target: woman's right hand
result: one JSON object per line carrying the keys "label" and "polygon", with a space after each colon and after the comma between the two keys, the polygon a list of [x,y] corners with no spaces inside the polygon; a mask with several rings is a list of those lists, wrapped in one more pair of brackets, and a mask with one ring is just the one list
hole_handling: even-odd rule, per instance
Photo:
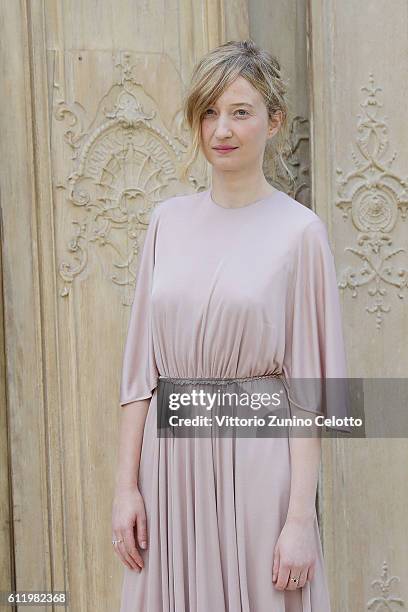
{"label": "woman's right hand", "polygon": [[[138,549],[136,543],[143,549],[147,549],[147,525],[145,509],[143,498],[138,487],[134,486],[121,486],[116,489],[113,503],[112,522],[112,528],[113,540],[123,540],[114,545],[115,552],[126,566],[132,569],[139,571],[144,567],[144,562]],[[135,541],[135,531],[136,530],[137,538]]]}

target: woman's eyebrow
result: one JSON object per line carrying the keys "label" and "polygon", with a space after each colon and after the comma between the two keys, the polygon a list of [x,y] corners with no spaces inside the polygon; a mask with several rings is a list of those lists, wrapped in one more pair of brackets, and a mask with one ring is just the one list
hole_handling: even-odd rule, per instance
{"label": "woman's eyebrow", "polygon": [[252,104],[245,102],[236,102],[238,103],[233,103],[229,105],[232,106],[244,106],[242,105],[247,106],[254,108]]}
{"label": "woman's eyebrow", "polygon": [[[246,102],[235,102],[237,103],[233,103],[229,104],[230,107],[237,106],[247,106],[253,108],[255,107],[251,104]],[[213,105],[216,106],[216,104]]]}

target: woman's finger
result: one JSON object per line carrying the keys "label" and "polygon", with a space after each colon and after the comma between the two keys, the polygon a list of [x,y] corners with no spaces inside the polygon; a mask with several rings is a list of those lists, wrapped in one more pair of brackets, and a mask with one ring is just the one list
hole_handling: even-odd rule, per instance
{"label": "woman's finger", "polygon": [[313,563],[309,568],[308,573],[307,580],[312,581],[313,578],[315,573],[315,566]]}
{"label": "woman's finger", "polygon": [[143,550],[147,548],[147,524],[146,517],[144,513],[139,513],[137,517],[136,523],[137,533],[137,538],[138,544]]}
{"label": "woman's finger", "polygon": [[308,573],[308,569],[307,567],[303,569],[302,569],[297,587],[300,588],[301,588],[305,585],[307,578]]}
{"label": "woman's finger", "polygon": [[137,565],[143,568],[144,564],[143,560],[137,548],[135,543],[134,530],[133,526],[124,530],[123,535],[125,547],[127,553]]}
{"label": "woman's finger", "polygon": [[277,579],[279,571],[279,548],[276,548],[274,554],[273,564],[272,573],[272,580],[275,582]]}
{"label": "woman's finger", "polygon": [[131,569],[135,569],[140,571],[140,569],[141,569],[137,563],[131,556],[128,552],[126,547],[126,543],[124,542],[119,542],[121,543],[117,544],[117,549],[120,553],[125,563],[131,567]]}
{"label": "woman's finger", "polygon": [[298,579],[301,574],[302,568],[299,566],[292,566],[290,572],[289,580],[288,583],[287,590],[296,590],[299,586],[300,581],[296,582],[292,579]]}
{"label": "woman's finger", "polygon": [[282,590],[286,589],[287,586],[291,568],[280,561],[279,564],[279,568],[278,575],[276,583],[276,587],[278,590]]}
{"label": "woman's finger", "polygon": [[[128,567],[130,569],[134,569],[134,564],[129,562],[126,556],[126,552],[123,546],[124,542],[122,541],[123,542],[118,542],[112,546],[114,546],[115,555],[116,553],[124,565]],[[119,534],[115,533],[114,537],[113,539],[118,541],[119,540],[123,540],[122,536]]]}

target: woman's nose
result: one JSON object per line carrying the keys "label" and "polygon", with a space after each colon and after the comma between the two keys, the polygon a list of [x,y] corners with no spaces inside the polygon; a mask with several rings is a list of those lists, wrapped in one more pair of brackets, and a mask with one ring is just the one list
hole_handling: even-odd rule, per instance
{"label": "woman's nose", "polygon": [[217,118],[215,127],[216,135],[220,137],[224,138],[227,136],[231,136],[232,134],[230,123],[230,119],[224,115],[221,115]]}
{"label": "woman's nose", "polygon": [[227,121],[226,121],[221,120],[217,122],[216,129],[216,135],[220,137],[232,136],[232,132]]}

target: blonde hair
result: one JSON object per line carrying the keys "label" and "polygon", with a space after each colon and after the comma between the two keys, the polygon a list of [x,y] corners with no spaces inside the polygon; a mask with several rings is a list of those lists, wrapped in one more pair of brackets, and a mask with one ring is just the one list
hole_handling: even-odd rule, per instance
{"label": "blonde hair", "polygon": [[282,111],[282,123],[277,135],[276,153],[272,156],[274,160],[273,172],[276,177],[276,155],[288,173],[292,177],[291,173],[282,157],[288,138],[288,120],[289,110],[286,98],[287,88],[287,82],[283,79],[278,59],[265,50],[257,46],[251,39],[242,41],[229,41],[215,48],[202,57],[193,69],[190,85],[183,106],[184,119],[187,123],[192,135],[187,154],[187,159],[182,166],[180,177],[183,181],[187,180],[189,169],[198,156],[201,144],[201,121],[206,108],[212,105],[224,91],[238,76],[242,76],[255,88],[262,94],[268,113],[268,117],[272,118],[277,111]]}

